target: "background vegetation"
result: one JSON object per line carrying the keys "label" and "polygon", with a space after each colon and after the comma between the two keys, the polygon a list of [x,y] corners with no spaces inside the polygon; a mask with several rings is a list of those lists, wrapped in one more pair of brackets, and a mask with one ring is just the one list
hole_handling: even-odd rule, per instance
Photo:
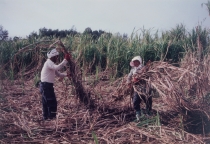
{"label": "background vegetation", "polygon": [[[113,69],[113,77],[119,77],[123,75],[128,73],[130,69],[129,63],[133,56],[140,55],[143,59],[144,65],[149,61],[168,61],[171,63],[176,64],[182,59],[183,55],[187,52],[194,52],[200,49],[200,53],[201,57],[209,53],[210,44],[209,33],[210,33],[209,29],[203,28],[199,25],[188,32],[183,24],[179,24],[174,28],[168,31],[158,32],[160,31],[153,32],[155,31],[151,29],[147,30],[142,28],[140,33],[136,33],[134,29],[133,33],[130,36],[118,34],[107,33],[107,32],[101,30],[97,31],[92,31],[91,28],[86,28],[84,32],[80,33],[73,29],[69,30],[62,30],[62,31],[43,28],[39,30],[39,33],[33,32],[26,38],[21,38],[15,37],[12,39],[7,36],[0,40],[0,67],[2,67],[8,62],[13,59],[13,56],[20,50],[24,47],[33,44],[39,43],[43,41],[47,41],[46,44],[60,38],[71,53],[73,57],[81,67],[82,70],[86,73],[91,73],[95,74],[97,70],[103,71],[109,69]],[[33,57],[33,53],[28,53],[28,52],[18,56],[18,59],[22,66],[27,67],[31,62]],[[47,49],[39,54],[46,58]],[[19,69],[14,69],[13,68],[14,72],[19,72]],[[36,49],[36,45],[32,45],[32,49]],[[1,30],[8,32],[2,28]]]}

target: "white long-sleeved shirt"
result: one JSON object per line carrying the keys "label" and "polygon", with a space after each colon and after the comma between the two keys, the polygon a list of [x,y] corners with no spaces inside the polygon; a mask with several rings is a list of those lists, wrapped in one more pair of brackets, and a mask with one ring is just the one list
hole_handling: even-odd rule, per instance
{"label": "white long-sleeved shirt", "polygon": [[61,73],[57,70],[59,70],[64,66],[66,65],[68,61],[65,59],[59,64],[57,65],[49,59],[48,58],[44,65],[41,72],[41,82],[45,82],[54,83],[55,77],[56,76],[60,77],[64,77],[67,75],[62,73]]}
{"label": "white long-sleeved shirt", "polygon": [[142,69],[143,65],[139,65],[138,67],[134,67],[131,69],[129,74],[128,75],[127,79],[127,83],[131,83],[132,76],[137,72],[137,71]]}

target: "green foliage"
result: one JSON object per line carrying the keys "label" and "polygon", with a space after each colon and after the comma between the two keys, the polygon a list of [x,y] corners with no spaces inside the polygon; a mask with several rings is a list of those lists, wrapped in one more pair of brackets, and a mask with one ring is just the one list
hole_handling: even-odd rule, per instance
{"label": "green foliage", "polygon": [[145,116],[141,118],[139,123],[136,125],[139,127],[147,127],[149,125],[156,125],[157,121],[157,116],[153,117],[149,117]]}
{"label": "green foliage", "polygon": [[34,82],[34,86],[38,87],[40,80],[40,72],[37,72],[34,77],[33,82]]}
{"label": "green foliage", "polygon": [[203,5],[204,4],[207,8],[210,16],[210,1],[206,2],[208,3],[202,3],[202,7]]}
{"label": "green foliage", "polygon": [[[90,33],[85,32],[81,34],[76,32],[74,35],[68,35],[62,38],[61,39],[67,48],[72,54],[73,57],[81,67],[84,73],[89,73],[96,74],[98,68],[102,71],[112,69],[113,73],[113,77],[119,77],[129,72],[130,68],[129,64],[131,59],[135,56],[140,55],[143,60],[144,65],[149,61],[158,61],[160,60],[169,61],[173,63],[178,63],[183,56],[184,53],[190,51],[194,52],[198,50],[198,42],[197,38],[199,37],[199,42],[202,46],[203,52],[202,50],[203,55],[208,54],[210,46],[209,43],[209,31],[200,27],[195,28],[188,32],[185,28],[185,26],[181,24],[169,31],[164,31],[161,33],[157,31],[153,34],[151,34],[151,29],[147,30],[143,28],[139,34],[133,32],[130,37],[124,35],[107,33],[106,32],[100,33],[100,36],[93,38],[91,31]],[[56,40],[56,37],[50,36],[46,37],[33,33],[26,39],[21,39],[15,38],[12,40],[4,41],[0,41],[0,65],[1,67],[10,61],[14,64],[14,73],[19,72],[19,67],[25,64],[26,70],[30,64],[32,68],[36,63],[33,58],[35,55],[34,51],[24,53],[17,55],[15,61],[11,61],[16,53],[22,48],[28,45],[36,43],[40,41],[47,40]],[[46,50],[40,54],[46,55]],[[9,70],[9,66],[7,66],[5,70]],[[36,45],[35,45],[30,48],[34,49]],[[49,30],[45,33],[47,33],[51,30]],[[94,33],[97,34],[96,30]]]}
{"label": "green foliage", "polygon": [[6,40],[8,37],[8,31],[3,29],[3,26],[0,25],[0,42],[2,40]]}
{"label": "green foliage", "polygon": [[92,135],[94,139],[95,144],[98,144],[98,140],[96,135],[93,131],[92,134]]}

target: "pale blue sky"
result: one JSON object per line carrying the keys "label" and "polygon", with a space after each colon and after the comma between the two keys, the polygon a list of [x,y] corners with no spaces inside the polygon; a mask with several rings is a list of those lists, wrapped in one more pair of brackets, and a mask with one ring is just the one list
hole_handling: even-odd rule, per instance
{"label": "pale blue sky", "polygon": [[122,34],[124,33],[131,34],[134,28],[137,30],[144,26],[147,29],[153,28],[154,31],[158,30],[160,31],[165,30],[169,30],[179,24],[183,23],[189,31],[190,30],[201,22],[203,27],[210,28],[210,18],[206,7],[200,5],[203,3],[207,3],[208,0],[0,0],[0,23],[9,33],[9,37],[18,36],[24,37],[34,31],[38,32],[39,28],[43,28],[43,27],[62,30],[67,29],[71,29],[73,25],[78,32],[83,32],[85,28],[89,27],[93,30],[104,30],[108,32],[114,33],[118,32]]}

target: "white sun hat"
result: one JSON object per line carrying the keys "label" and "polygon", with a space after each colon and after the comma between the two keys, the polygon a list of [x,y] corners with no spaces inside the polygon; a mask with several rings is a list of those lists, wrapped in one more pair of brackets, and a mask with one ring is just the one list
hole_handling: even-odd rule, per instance
{"label": "white sun hat", "polygon": [[53,49],[47,53],[47,57],[49,58],[53,57],[60,54],[59,53],[56,49],[55,49]]}
{"label": "white sun hat", "polygon": [[136,56],[131,60],[130,65],[130,66],[134,67],[134,65],[133,61],[137,60],[141,63],[139,64],[142,64],[142,58],[140,56]]}

